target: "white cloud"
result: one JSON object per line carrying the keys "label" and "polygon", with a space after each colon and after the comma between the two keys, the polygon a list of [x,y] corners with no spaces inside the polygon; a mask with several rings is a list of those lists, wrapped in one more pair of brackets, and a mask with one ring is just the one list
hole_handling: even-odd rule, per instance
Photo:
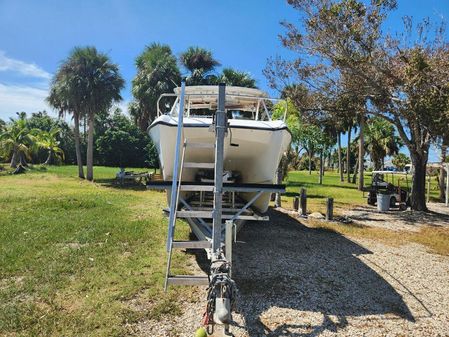
{"label": "white cloud", "polygon": [[121,109],[122,113],[128,115],[129,117],[128,107],[129,101],[124,100],[120,102],[115,104],[114,106],[115,106]]}
{"label": "white cloud", "polygon": [[25,85],[9,85],[0,83],[0,118],[5,119],[15,116],[15,112],[19,112],[24,111],[28,113],[37,112],[37,111],[46,110],[51,113],[53,111],[44,100],[48,95],[47,89],[37,88]]}
{"label": "white cloud", "polygon": [[18,60],[10,58],[6,56],[5,52],[0,50],[0,71],[7,71],[16,72],[26,76],[48,80],[51,79],[51,74],[41,68],[33,63],[28,63]]}

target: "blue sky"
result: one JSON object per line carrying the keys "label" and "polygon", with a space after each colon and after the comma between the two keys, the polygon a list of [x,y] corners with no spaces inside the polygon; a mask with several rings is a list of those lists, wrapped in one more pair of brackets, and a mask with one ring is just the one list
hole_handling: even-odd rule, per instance
{"label": "blue sky", "polygon": [[[279,22],[284,19],[293,22],[297,19],[297,14],[284,0],[229,0],[225,1],[211,0],[162,0],[135,1],[115,0],[40,1],[0,0],[0,118],[5,119],[15,115],[16,111],[32,112],[43,109],[51,111],[45,104],[44,99],[47,93],[49,80],[61,62],[74,46],[93,45],[110,56],[118,65],[128,84],[123,92],[123,107],[131,100],[130,83],[135,73],[134,60],[146,45],[156,41],[169,44],[176,56],[192,44],[210,49],[222,65],[250,72],[257,80],[258,86],[267,91],[267,84],[262,72],[268,57],[278,55],[289,57],[289,52],[281,47],[278,36],[282,31]],[[428,16],[434,19],[449,17],[449,0],[399,0],[399,9],[389,17],[387,28],[393,31],[401,29],[402,25],[400,18],[406,14],[418,19]]]}

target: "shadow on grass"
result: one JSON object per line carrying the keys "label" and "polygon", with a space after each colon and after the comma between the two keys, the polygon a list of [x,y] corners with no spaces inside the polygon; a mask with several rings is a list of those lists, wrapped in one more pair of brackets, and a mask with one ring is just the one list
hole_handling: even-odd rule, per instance
{"label": "shadow on grass", "polygon": [[141,191],[147,190],[146,186],[142,183],[135,181],[125,181],[122,185],[117,179],[113,178],[104,178],[100,179],[95,179],[95,183],[97,183],[103,186],[110,188],[126,190]]}
{"label": "shadow on grass", "polygon": [[[48,170],[46,166],[42,165],[38,165],[29,164],[29,165],[24,167],[25,171],[19,174],[23,174],[37,172],[47,172]],[[0,176],[5,175],[13,175],[13,174],[16,169],[12,168],[8,165],[0,165]]]}
{"label": "shadow on grass", "polygon": [[[239,312],[244,316],[249,336],[317,336],[326,331],[335,332],[348,325],[348,316],[383,315],[378,319],[407,320],[414,323],[414,317],[398,292],[380,275],[360,260],[357,255],[373,254],[372,252],[339,234],[329,229],[308,228],[298,221],[287,215],[271,209],[268,213],[271,222],[247,222],[240,232],[234,245],[233,266],[233,276],[239,289]],[[282,322],[288,322],[274,327],[265,324],[260,317],[270,315],[270,310],[277,310],[276,317],[283,317]],[[209,264],[204,253],[196,253],[197,261],[206,272]],[[310,324],[310,316],[319,317],[320,323]],[[300,312],[308,314],[309,318],[302,317]],[[287,311],[292,309],[298,312]],[[433,315],[427,310],[428,315]]]}
{"label": "shadow on grass", "polygon": [[[307,194],[307,198],[312,199],[322,199],[328,197],[328,195],[314,194]],[[299,193],[291,192],[286,192],[281,195],[283,196],[290,197],[294,197],[299,196]]]}
{"label": "shadow on grass", "polygon": [[327,188],[331,187],[336,188],[342,188],[346,189],[357,190],[357,189],[356,185],[351,184],[351,185],[346,184],[348,183],[336,184],[331,184],[325,183],[321,184],[312,182],[300,182],[292,181],[294,182],[287,181],[287,187],[305,187],[310,186]]}

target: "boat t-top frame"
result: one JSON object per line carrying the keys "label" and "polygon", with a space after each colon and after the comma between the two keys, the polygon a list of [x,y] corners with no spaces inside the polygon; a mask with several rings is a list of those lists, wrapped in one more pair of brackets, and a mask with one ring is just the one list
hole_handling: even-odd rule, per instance
{"label": "boat t-top frame", "polygon": [[[287,114],[288,105],[286,100],[268,97],[263,91],[257,89],[236,87],[227,87],[226,98],[225,111],[232,110],[240,110],[252,113],[252,117],[250,119],[258,121],[264,120],[273,121],[273,115],[268,106],[274,104],[281,103],[284,108],[282,119],[285,122]],[[207,109],[211,111],[211,114],[200,117],[212,117],[213,112],[218,109],[218,98],[219,94],[217,90],[217,86],[191,86],[186,88],[184,95],[184,116],[188,118],[192,116],[199,117],[191,112],[196,109]],[[178,116],[181,93],[180,88],[175,88],[175,93],[166,93],[161,95],[157,102],[157,113],[158,117],[164,114],[168,114],[172,116]],[[176,98],[170,110],[165,113],[161,111],[160,103],[163,98]]]}

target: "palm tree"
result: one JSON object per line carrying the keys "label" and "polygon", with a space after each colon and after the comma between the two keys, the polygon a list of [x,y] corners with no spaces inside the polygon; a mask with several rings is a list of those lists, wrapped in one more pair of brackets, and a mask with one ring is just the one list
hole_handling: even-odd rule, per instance
{"label": "palm tree", "polygon": [[230,68],[225,68],[219,76],[218,75],[217,82],[220,83],[226,83],[227,85],[244,87],[253,88],[257,88],[256,84],[256,80],[248,73],[240,71]]}
{"label": "palm tree", "polygon": [[145,47],[144,51],[136,58],[137,73],[132,82],[132,91],[135,101],[130,104],[130,112],[142,131],[146,130],[150,122],[156,117],[157,113],[156,103],[160,95],[164,93],[170,92],[181,82],[181,77],[176,58],[168,45],[163,45],[154,43],[149,46]]}
{"label": "palm tree", "polygon": [[80,120],[84,118],[84,113],[82,109],[82,96],[74,90],[75,83],[74,80],[76,68],[73,62],[69,57],[61,66],[56,73],[52,81],[49,95],[47,98],[47,102],[59,112],[59,117],[63,117],[67,113],[72,114],[74,122],[74,130],[75,150],[79,174],[78,172],[79,178],[85,179],[84,173],[82,155],[81,157],[80,134]]}
{"label": "palm tree", "polygon": [[0,144],[7,155],[12,155],[11,158],[10,167],[16,168],[18,164],[23,166],[27,166],[27,157],[29,160],[31,152],[35,149],[35,139],[28,126],[25,118],[20,118],[16,120],[12,119],[10,124],[6,126],[0,134]]}
{"label": "palm tree", "polygon": [[188,77],[186,83],[189,85],[193,85],[210,84],[216,82],[216,77],[210,73],[215,69],[215,67],[221,65],[218,61],[213,58],[211,51],[198,47],[189,47],[185,52],[180,55],[180,63],[191,73]]}
{"label": "palm tree", "polygon": [[47,150],[48,154],[46,161],[45,160],[44,165],[51,165],[55,157],[64,160],[64,154],[63,150],[59,146],[60,143],[57,138],[61,131],[61,128],[54,127],[49,131],[40,131],[36,136],[38,146],[43,149]]}
{"label": "palm tree", "polygon": [[[64,111],[76,111],[75,115],[78,119],[78,121],[75,120],[75,129],[79,123],[79,117],[87,115],[88,121],[87,161],[87,180],[93,180],[93,150],[95,114],[109,110],[113,103],[121,100],[120,92],[124,85],[124,81],[119,73],[118,66],[112,63],[107,55],[99,52],[95,47],[75,47],[56,75],[52,85],[57,87],[55,91],[56,97],[56,105],[52,105]],[[49,100],[51,104],[51,95],[53,91],[51,89]],[[57,75],[61,73],[60,79]]]}
{"label": "palm tree", "polygon": [[398,153],[402,144],[401,140],[395,133],[394,127],[387,121],[379,117],[375,117],[367,121],[368,122],[365,129],[365,147],[370,156],[372,162],[373,162],[375,170],[379,170],[382,168],[385,156],[390,156]]}

